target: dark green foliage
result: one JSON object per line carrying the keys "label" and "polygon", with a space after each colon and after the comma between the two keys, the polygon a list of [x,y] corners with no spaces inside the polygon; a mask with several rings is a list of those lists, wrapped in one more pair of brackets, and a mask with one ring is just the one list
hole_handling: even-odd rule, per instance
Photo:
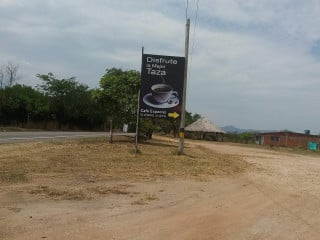
{"label": "dark green foliage", "polygon": [[249,132],[243,132],[245,133],[241,133],[240,136],[241,142],[246,144],[251,143],[255,142],[254,141],[254,134]]}
{"label": "dark green foliage", "polygon": [[74,77],[66,79],[58,79],[51,73],[44,75],[39,74],[36,76],[43,81],[43,84],[39,86],[39,90],[47,97],[49,98],[49,108],[52,118],[58,122],[60,126],[65,125],[69,128],[91,129],[103,123],[103,117],[99,111],[102,107],[99,104],[96,98],[97,93],[93,90],[89,90],[88,86],[76,82]]}
{"label": "dark green foliage", "polygon": [[197,113],[193,115],[193,114],[187,111],[186,110],[186,114],[185,125],[187,126],[191,124],[201,118],[201,115],[197,114]]}
{"label": "dark green foliage", "polygon": [[245,132],[240,134],[236,133],[229,133],[225,135],[224,140],[228,142],[243,143],[247,144],[250,143],[254,143],[254,134],[249,132]]}
{"label": "dark green foliage", "polygon": [[[78,83],[74,77],[59,79],[52,73],[36,75],[42,82],[36,89],[31,87],[17,84],[12,86],[0,87],[0,125],[12,125],[20,127],[34,127],[48,129],[66,129],[102,130],[109,127],[109,120],[113,120],[113,126],[118,130],[122,129],[123,124],[129,124],[129,132],[134,132],[136,127],[136,119],[138,100],[138,94],[140,87],[140,74],[138,71],[130,70],[125,71],[117,68],[113,68],[106,71],[100,81],[100,88],[96,89],[89,89],[88,86]],[[153,133],[171,134],[177,136],[179,129],[180,119],[141,119],[140,124],[140,135],[146,138],[151,138]],[[186,112],[186,125],[188,125],[202,116]]]}
{"label": "dark green foliage", "polygon": [[108,69],[100,81],[100,86],[101,90],[98,94],[98,98],[101,104],[107,108],[107,115],[112,119],[114,123],[119,124],[118,127],[125,123],[129,124],[133,124],[136,122],[136,118],[138,101],[138,92],[140,88],[140,73],[136,71],[132,70],[124,71],[120,69],[116,68]]}
{"label": "dark green foliage", "polygon": [[97,96],[97,90],[91,90],[86,86],[75,81],[75,78],[63,79],[58,79],[51,73],[36,76],[42,80],[42,84],[38,86],[38,90],[31,87],[18,84],[4,88],[0,88],[0,125],[14,125],[20,127],[26,127],[35,126],[39,128],[47,128],[47,122],[55,123],[49,128],[53,128],[80,129],[99,129],[103,128],[105,117],[103,107],[99,102]]}
{"label": "dark green foliage", "polygon": [[[166,135],[171,135],[176,138],[179,132],[180,124],[180,118],[178,119],[142,119],[140,125],[140,135],[144,136],[148,136],[146,138],[149,136],[152,136],[153,133],[158,133]],[[187,126],[202,117],[198,114],[192,115],[193,114],[186,111],[186,117],[185,121]]]}
{"label": "dark green foliage", "polygon": [[20,123],[24,123],[31,120],[43,120],[47,116],[48,112],[48,107],[46,99],[41,93],[30,87],[17,84],[13,86],[0,89],[0,123],[5,124],[12,123],[16,123],[17,126]]}

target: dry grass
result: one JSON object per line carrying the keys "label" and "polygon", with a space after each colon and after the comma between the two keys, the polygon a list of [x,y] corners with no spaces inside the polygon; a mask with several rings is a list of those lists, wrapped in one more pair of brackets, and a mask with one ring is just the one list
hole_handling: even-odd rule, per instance
{"label": "dry grass", "polygon": [[68,189],[62,190],[64,189],[59,189],[47,186],[39,186],[34,188],[29,192],[32,194],[39,194],[52,198],[59,199],[61,198],[65,200],[77,200],[90,199],[87,194],[80,189]]}
{"label": "dry grass", "polygon": [[110,187],[102,186],[97,186],[91,189],[94,192],[98,194],[103,194],[101,195],[108,194],[113,194],[126,195],[131,194],[131,192],[126,190],[131,185],[119,185]]}
{"label": "dry grass", "polygon": [[[194,178],[201,179],[211,175],[228,175],[240,173],[251,167],[240,156],[220,154],[201,147],[187,146],[185,150],[185,155],[176,155],[177,144],[169,141],[159,140],[153,140],[139,145],[140,154],[134,154],[134,146],[132,139],[120,141],[110,144],[104,139],[89,139],[76,141],[8,144],[0,145],[0,186],[12,185],[24,187],[27,183],[26,191],[31,194],[57,199],[77,200],[90,199],[97,195],[103,195],[112,194],[133,196],[140,193],[128,191],[129,185],[119,185],[119,181],[130,181],[171,177],[178,178]],[[151,200],[147,196],[137,201],[144,204]],[[118,183],[113,187],[114,182]]]}
{"label": "dry grass", "polygon": [[93,187],[86,186],[86,185],[78,187],[64,186],[56,186],[38,185],[40,186],[32,187],[28,192],[31,194],[36,195],[40,195],[44,197],[55,199],[72,200],[88,200],[93,199],[95,195],[112,195],[110,194],[119,195],[128,195],[133,196],[141,193],[133,192],[125,190],[131,185],[118,185],[109,187],[107,186],[101,185]]}
{"label": "dry grass", "polygon": [[27,143],[0,145],[0,179],[1,183],[14,183],[27,181],[50,176],[58,177],[70,177],[92,182],[115,179],[135,179],[172,176],[177,177],[186,177],[212,175],[228,175],[241,172],[250,166],[241,157],[233,155],[228,155],[216,153],[201,147],[186,147],[186,154],[181,156],[174,154],[177,147],[175,143],[164,141],[152,141],[139,145],[140,154],[134,154],[132,150],[133,146],[132,142],[123,141],[118,143],[110,144],[102,139],[96,139],[94,140],[88,140],[61,142],[31,143]]}
{"label": "dry grass", "polygon": [[159,200],[157,196],[149,194],[144,194],[146,195],[136,200],[131,203],[133,205],[144,205],[148,204],[148,202],[152,201]]}

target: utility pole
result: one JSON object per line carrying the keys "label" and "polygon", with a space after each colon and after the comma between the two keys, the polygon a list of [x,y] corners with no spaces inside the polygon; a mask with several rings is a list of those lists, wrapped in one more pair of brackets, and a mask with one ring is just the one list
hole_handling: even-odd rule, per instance
{"label": "utility pole", "polygon": [[190,25],[190,21],[189,17],[186,21],[186,25],[185,42],[185,61],[184,78],[182,102],[181,119],[180,123],[179,136],[179,144],[178,153],[180,154],[184,154],[184,138],[185,130],[184,132],[185,122],[186,100],[187,79],[188,67],[188,62],[189,42],[189,37]]}

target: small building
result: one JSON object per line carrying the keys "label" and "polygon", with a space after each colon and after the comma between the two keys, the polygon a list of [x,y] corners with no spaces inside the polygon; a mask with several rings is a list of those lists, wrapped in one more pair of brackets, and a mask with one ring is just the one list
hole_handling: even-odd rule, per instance
{"label": "small building", "polygon": [[223,140],[223,136],[226,132],[224,131],[217,126],[207,118],[206,117],[202,117],[199,119],[185,128],[186,133],[186,137],[193,138],[201,140],[219,140],[219,139]]}
{"label": "small building", "polygon": [[255,139],[255,143],[261,145],[273,146],[284,147],[303,147],[308,148],[309,145],[310,147],[310,143],[315,143],[318,147],[319,143],[319,135],[312,135],[307,132],[308,133],[299,133],[287,131],[282,131],[278,132],[269,132],[256,134]]}

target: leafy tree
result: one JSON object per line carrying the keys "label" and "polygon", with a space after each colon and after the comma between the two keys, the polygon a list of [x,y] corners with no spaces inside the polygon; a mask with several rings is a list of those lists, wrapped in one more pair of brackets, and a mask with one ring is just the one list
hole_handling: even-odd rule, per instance
{"label": "leafy tree", "polygon": [[243,143],[248,144],[249,142],[253,142],[254,140],[254,134],[250,132],[245,132],[240,134],[240,138]]}
{"label": "leafy tree", "polygon": [[104,127],[106,120],[106,109],[100,101],[99,96],[100,91],[97,89],[91,89],[93,90],[89,90],[91,98],[89,102],[88,103],[86,111],[84,112],[84,116],[86,116],[86,120],[88,121],[88,124],[94,128],[104,129],[106,127]]}
{"label": "leafy tree", "polygon": [[99,94],[99,100],[108,110],[107,114],[115,121],[113,122],[119,126],[125,123],[131,124],[135,123],[136,119],[138,99],[138,92],[140,88],[140,74],[138,71],[132,70],[125,71],[117,68],[113,68],[108,70],[103,76],[100,81],[101,92]]}
{"label": "leafy tree", "polygon": [[[147,137],[147,138],[151,138],[153,132],[167,134],[165,135],[172,134],[176,138],[179,131],[180,123],[180,118],[176,119],[142,119],[140,124],[141,134]],[[202,117],[198,114],[194,114],[194,115],[191,113],[186,111],[186,117],[185,121],[186,125],[187,126]]]}
{"label": "leafy tree", "polygon": [[75,77],[73,77],[66,79],[58,79],[51,73],[46,74],[39,74],[36,76],[43,81],[43,84],[39,86],[40,91],[42,91],[45,95],[49,97],[49,105],[50,111],[52,115],[58,122],[60,126],[65,125],[69,125],[69,127],[75,126],[84,128],[88,128],[90,124],[90,120],[88,118],[90,114],[89,109],[94,109],[93,103],[92,92],[88,90],[88,86],[76,82]]}
{"label": "leafy tree", "polygon": [[193,115],[191,112],[186,111],[186,115],[185,113],[186,117],[185,122],[186,124],[185,125],[187,126],[201,118],[201,115],[197,114],[197,113]]}
{"label": "leafy tree", "polygon": [[15,122],[16,124],[28,122],[30,120],[31,120],[41,113],[40,106],[42,106],[46,103],[43,101],[42,94],[38,92],[34,89],[28,86],[26,86],[17,84],[10,87],[5,88],[0,90],[0,95],[1,100],[0,107],[0,122],[5,123]]}

